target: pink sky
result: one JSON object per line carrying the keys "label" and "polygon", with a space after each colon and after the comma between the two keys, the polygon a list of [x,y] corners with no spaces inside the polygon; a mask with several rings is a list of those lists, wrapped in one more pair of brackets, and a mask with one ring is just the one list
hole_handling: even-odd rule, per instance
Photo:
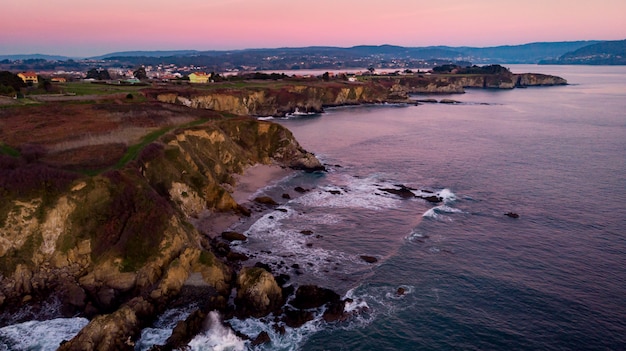
{"label": "pink sky", "polygon": [[297,47],[314,45],[331,46],[377,45],[386,44],[409,46],[447,45],[478,47],[521,44],[542,41],[605,40],[626,39],[626,0],[526,0],[522,1],[500,0],[384,0],[176,0],[3,0],[0,10],[0,54],[44,53],[71,56],[94,56],[116,51],[193,49],[198,50],[215,50],[253,48]]}

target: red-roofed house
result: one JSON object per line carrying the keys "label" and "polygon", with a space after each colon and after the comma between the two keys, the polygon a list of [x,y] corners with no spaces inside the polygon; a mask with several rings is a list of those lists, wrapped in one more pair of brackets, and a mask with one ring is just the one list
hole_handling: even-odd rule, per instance
{"label": "red-roofed house", "polygon": [[34,84],[38,84],[38,78],[36,72],[28,71],[30,72],[22,72],[17,74],[25,83],[29,83],[30,82]]}

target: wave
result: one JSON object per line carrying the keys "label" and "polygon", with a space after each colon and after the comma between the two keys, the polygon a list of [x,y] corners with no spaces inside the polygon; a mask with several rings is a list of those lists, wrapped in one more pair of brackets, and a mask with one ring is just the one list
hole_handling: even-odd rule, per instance
{"label": "wave", "polygon": [[309,207],[346,208],[378,210],[396,208],[400,205],[401,201],[397,196],[379,190],[379,188],[387,188],[394,187],[395,183],[382,180],[375,176],[361,178],[345,175],[341,175],[332,180],[334,184],[330,185],[322,186],[315,190],[302,196],[295,200],[296,203]]}
{"label": "wave", "polygon": [[246,349],[245,342],[235,334],[233,330],[223,325],[218,312],[214,311],[210,312],[205,321],[206,330],[192,339],[188,345],[190,349],[199,351],[203,350],[224,351],[242,351]]}
{"label": "wave", "polygon": [[19,350],[32,350],[49,351],[56,350],[62,341],[71,339],[78,334],[79,331],[88,324],[88,320],[84,318],[59,318],[55,319],[42,321],[29,321],[0,328],[0,351]]}
{"label": "wave", "polygon": [[254,257],[260,261],[270,264],[275,273],[289,273],[294,268],[299,275],[305,272],[322,276],[327,273],[330,267],[340,267],[347,271],[357,263],[360,268],[365,264],[355,256],[348,255],[342,252],[308,245],[314,236],[301,229],[304,228],[313,228],[318,225],[331,224],[341,220],[338,216],[330,214],[319,216],[313,216],[297,212],[289,206],[282,205],[280,209],[267,214],[256,221],[244,233],[248,238],[247,242],[232,244],[233,248]]}
{"label": "wave", "polygon": [[143,328],[140,338],[136,343],[135,350],[143,351],[148,350],[154,345],[164,345],[170,336],[174,328],[179,321],[184,320],[198,307],[195,303],[181,308],[175,308],[166,310],[163,314],[162,313],[152,327]]}

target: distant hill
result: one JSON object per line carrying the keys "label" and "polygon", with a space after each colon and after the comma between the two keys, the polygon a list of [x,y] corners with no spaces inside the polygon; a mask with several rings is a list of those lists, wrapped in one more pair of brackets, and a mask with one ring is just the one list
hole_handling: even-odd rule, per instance
{"label": "distant hill", "polygon": [[572,51],[591,44],[599,43],[599,41],[573,41],[571,42],[541,42],[518,45],[510,45],[481,48],[466,47],[452,48],[466,55],[468,60],[475,62],[502,63],[537,63],[542,60],[555,59],[567,52]]}
{"label": "distant hill", "polygon": [[81,70],[81,65],[85,66],[95,65],[88,60],[99,60],[98,65],[106,67],[172,64],[179,67],[200,66],[205,70],[218,72],[260,70],[284,70],[329,69],[338,70],[352,68],[398,69],[431,67],[444,64],[456,64],[462,66],[477,64],[553,63],[560,64],[623,64],[625,41],[574,41],[570,42],[541,42],[518,45],[511,45],[488,47],[455,47],[445,46],[407,47],[392,45],[362,45],[350,47],[317,46],[305,47],[261,48],[234,50],[213,50],[205,51],[191,50],[131,51],[115,52],[90,58],[86,61],[61,56],[45,55],[10,55],[0,56],[0,60],[48,60],[57,62],[22,62],[18,64],[0,62],[1,68],[8,70],[50,70],[54,69]]}
{"label": "distant hill", "polygon": [[285,59],[298,56],[331,56],[339,59],[350,60],[366,57],[376,57],[384,59],[441,59],[455,61],[462,60],[477,63],[537,63],[542,60],[553,60],[568,52],[573,51],[592,44],[600,43],[600,41],[574,41],[570,42],[542,42],[519,45],[510,45],[480,48],[476,47],[452,47],[446,46],[408,47],[389,45],[363,45],[346,48],[338,47],[317,46],[294,48],[267,48],[219,51],[200,51],[190,50],[168,51],[142,51],[120,52],[94,57],[94,59],[116,60],[136,62],[140,60],[147,60],[151,63],[159,61],[154,59],[174,58],[177,63],[194,63],[188,58],[193,57],[200,64],[210,64],[218,58],[227,59],[238,65],[245,64],[245,60],[257,60],[263,57],[275,56]]}
{"label": "distant hill", "polygon": [[626,40],[622,40],[618,41],[606,41],[588,45],[573,51],[565,53],[557,59],[553,60],[546,60],[540,61],[540,64],[558,64],[577,65],[581,64],[588,65],[626,65]]}
{"label": "distant hill", "polygon": [[132,51],[116,52],[98,56],[88,58],[97,60],[108,59],[112,57],[163,57],[178,56],[193,55],[198,53],[200,51],[194,50],[171,50],[167,51]]}
{"label": "distant hill", "polygon": [[13,61],[20,60],[37,60],[58,61],[66,61],[72,59],[72,58],[64,56],[55,55],[35,54],[17,54],[13,55],[0,55],[0,60],[9,60]]}

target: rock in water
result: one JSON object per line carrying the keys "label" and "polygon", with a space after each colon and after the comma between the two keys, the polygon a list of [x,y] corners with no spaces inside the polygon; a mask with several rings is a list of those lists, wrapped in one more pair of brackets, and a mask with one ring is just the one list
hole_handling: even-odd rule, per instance
{"label": "rock in water", "polygon": [[375,263],[379,260],[375,257],[366,255],[361,255],[360,258],[366,262],[369,263]]}
{"label": "rock in water", "polygon": [[281,307],[282,303],[282,291],[271,274],[264,269],[259,267],[251,267],[249,268],[243,268],[239,273],[237,280],[237,293],[235,301],[239,315],[246,316],[262,317],[272,312]]}
{"label": "rock in water", "polygon": [[267,205],[271,205],[273,206],[278,205],[278,203],[274,201],[271,197],[267,196],[260,196],[254,199],[254,201],[258,203]]}
{"label": "rock in water", "polygon": [[256,346],[267,343],[271,342],[271,339],[269,335],[266,331],[263,331],[259,333],[259,334],[251,343],[252,346]]}
{"label": "rock in water", "polygon": [[505,215],[511,218],[514,218],[515,219],[519,218],[519,214],[512,212],[508,212],[506,213],[505,214]]}
{"label": "rock in water", "polygon": [[313,285],[303,285],[298,288],[296,292],[296,296],[292,303],[293,306],[300,309],[307,309],[320,307],[327,303],[339,301],[341,296],[329,289],[323,288]]}
{"label": "rock in water", "polygon": [[224,231],[226,232],[222,232],[221,237],[226,240],[231,242],[234,241],[243,241],[247,240],[247,237],[243,234],[237,232],[231,231]]}

